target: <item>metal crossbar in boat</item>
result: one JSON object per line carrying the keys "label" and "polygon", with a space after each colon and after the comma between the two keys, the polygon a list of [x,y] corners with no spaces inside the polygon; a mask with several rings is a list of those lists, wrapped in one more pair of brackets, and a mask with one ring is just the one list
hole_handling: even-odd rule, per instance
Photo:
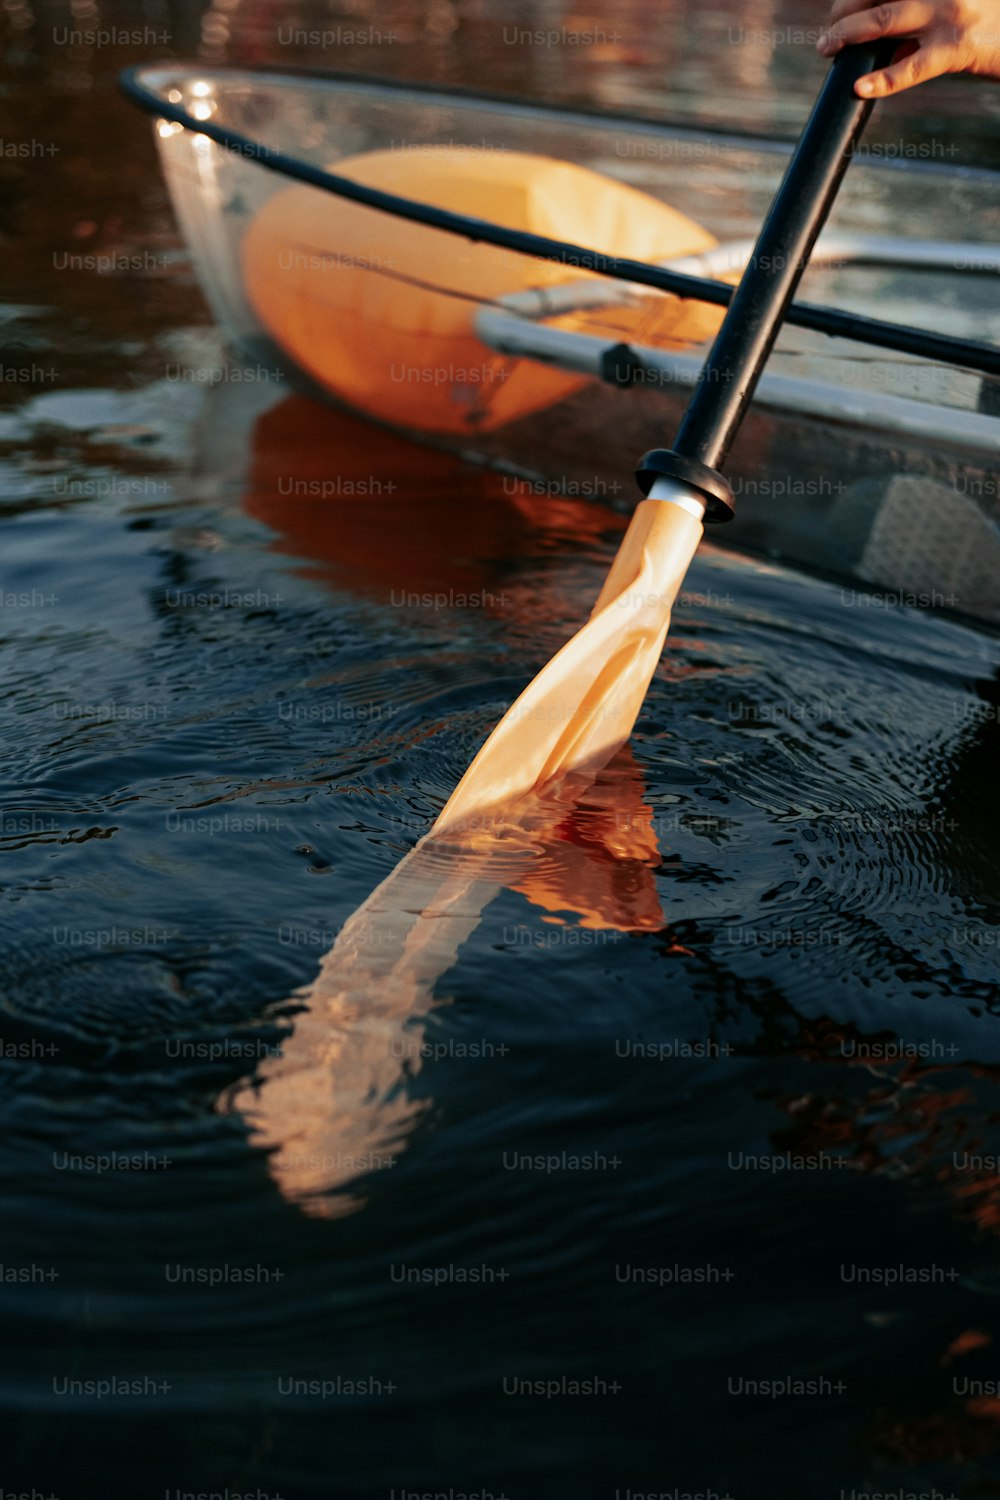
{"label": "metal crossbar in boat", "polygon": [[[507,356],[531,358],[617,385],[651,382],[663,387],[691,388],[701,376],[703,360],[697,356],[636,344],[611,343],[599,336],[546,326],[537,320],[600,307],[633,305],[648,294],[644,288],[589,279],[545,289],[514,293],[479,311],[475,320],[477,334],[490,349]],[[1000,419],[988,413],[941,406],[880,391],[858,392],[840,383],[765,372],[757,389],[756,402],[763,407],[854,424],[864,424],[888,433],[923,436],[992,453],[1000,452]],[[823,235],[812,253],[812,266],[876,264],[930,270],[969,267],[968,275],[1000,273],[1000,246],[934,240],[920,241],[856,233]],[[663,263],[666,268],[701,277],[741,273],[754,246],[750,239],[720,244],[708,251]]]}

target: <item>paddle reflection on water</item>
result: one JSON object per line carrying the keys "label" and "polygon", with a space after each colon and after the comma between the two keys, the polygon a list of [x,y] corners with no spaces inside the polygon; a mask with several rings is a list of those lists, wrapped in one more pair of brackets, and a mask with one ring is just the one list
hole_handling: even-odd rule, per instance
{"label": "paddle reflection on water", "polygon": [[408,1084],[432,1049],[426,1042],[433,1007],[446,1001],[434,988],[455,962],[461,945],[476,930],[486,906],[504,889],[520,892],[555,926],[577,925],[583,941],[597,942],[597,932],[657,932],[665,925],[653,878],[660,856],[640,771],[627,750],[595,778],[577,774],[453,837],[425,837],[345,924],[314,981],[295,997],[302,1006],[280,1053],[227,1101],[246,1118],[253,1144],[270,1151],[269,1169],[282,1194],[312,1214],[333,1215],[361,1206],[358,1195],[327,1196],[362,1175],[391,1166],[431,1100],[410,1098]]}
{"label": "paddle reflection on water", "polygon": [[[362,1206],[364,1176],[392,1165],[432,1101],[411,1095],[409,1084],[433,1049],[426,1043],[433,1009],[446,1001],[437,988],[492,901],[504,890],[521,893],[553,929],[578,928],[581,942],[599,943],[601,933],[659,932],[665,924],[653,877],[661,857],[641,771],[627,746],[599,773],[573,772],[539,792],[473,819],[458,831],[425,836],[344,924],[313,981],[293,997],[298,1009],[278,1055],[222,1098],[221,1106],[244,1115],[252,1144],[269,1152],[269,1171],[283,1195],[313,1215],[334,1216]],[[279,532],[273,547],[308,560],[306,571],[329,585],[383,598],[398,592],[478,595],[486,612],[499,607],[515,624],[558,609],[554,590],[548,601],[497,580],[497,559],[596,541],[623,523],[606,507],[468,469],[450,455],[427,451],[295,395],[264,414],[257,422],[246,509]],[[524,929],[531,941],[544,941],[544,933]]]}

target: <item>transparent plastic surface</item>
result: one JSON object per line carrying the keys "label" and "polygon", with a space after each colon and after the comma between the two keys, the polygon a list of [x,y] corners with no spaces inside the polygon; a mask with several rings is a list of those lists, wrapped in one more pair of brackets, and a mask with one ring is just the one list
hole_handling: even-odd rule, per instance
{"label": "transparent plastic surface", "polygon": [[[617,180],[677,209],[722,242],[754,236],[781,172],[787,149],[777,143],[749,141],[663,125],[607,122],[598,118],[365,81],[319,80],[295,75],[179,69],[147,69],[141,80],[152,92],[192,113],[329,170],[361,153],[433,147],[499,153],[526,152],[570,162]],[[159,121],[155,130],[174,203],[214,314],[234,341],[254,354],[274,350],[245,289],[240,245],[263,205],[289,185],[280,175],[179,125]],[[831,222],[836,230],[898,235],[902,241],[935,238],[987,246],[1000,240],[1000,174],[866,154],[862,148],[848,175]],[[803,297],[966,337],[1000,341],[1000,304],[995,296],[996,274],[978,274],[974,257],[964,254],[944,271],[833,265],[807,273]],[[835,380],[940,404],[975,409],[981,382],[975,376],[788,329],[772,366],[780,372]],[[512,275],[511,292],[544,276],[544,262],[529,261]],[[407,226],[398,224],[394,242],[405,259]],[[472,253],[468,241],[451,236],[457,257]],[[639,293],[648,308],[663,300],[663,293]],[[620,291],[611,287],[609,305],[620,302]],[[503,203],[497,202],[496,222],[504,222]],[[322,247],[332,256],[339,250],[336,242]]]}
{"label": "transparent plastic surface", "polygon": [[[294,182],[191,128],[153,117],[166,178],[211,309],[234,348],[321,396],[482,463],[538,479],[547,494],[592,495],[627,504],[635,461],[649,447],[670,444],[718,318],[718,309],[436,230],[437,249],[419,225]],[[998,619],[993,579],[1000,568],[1000,381],[950,366],[785,327],[727,465],[738,508],[724,540],[856,577],[894,580],[917,598],[929,589],[966,600],[968,613]],[[562,185],[531,205],[533,231],[586,246],[589,172],[610,183],[608,223],[631,235],[630,209],[614,209],[614,191],[644,194],[650,221],[674,212],[693,228],[696,244],[641,245],[635,259],[679,259],[700,243],[752,242],[788,158],[785,144],[543,108],[382,81],[174,67],[145,70],[138,80],[156,99],[306,162],[357,178],[377,159],[381,186],[426,202],[428,162],[497,162],[496,186],[468,195],[443,172],[437,204],[525,228],[522,160],[543,158],[563,172]],[[935,267],[838,259],[809,268],[801,298],[966,338],[1000,343],[996,245],[1000,242],[1000,173],[914,159],[891,160],[873,150],[852,162],[829,225],[831,235],[897,237],[902,248],[946,242]],[[250,250],[268,224],[273,254],[316,260],[319,271],[281,270],[273,300]],[[602,352],[624,345],[662,358],[623,386],[608,383]],[[575,201],[566,172],[584,173]],[[333,371],[323,363],[338,338]]]}

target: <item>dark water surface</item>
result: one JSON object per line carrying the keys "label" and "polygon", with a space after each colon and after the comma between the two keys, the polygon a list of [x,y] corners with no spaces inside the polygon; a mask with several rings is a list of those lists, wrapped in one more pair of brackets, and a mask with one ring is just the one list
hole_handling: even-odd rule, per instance
{"label": "dark water surface", "polygon": [[[398,3],[344,13],[264,4],[39,7],[7,5],[2,140],[47,140],[55,152],[0,159],[4,282],[0,446],[4,747],[0,772],[4,1423],[0,1487],[73,1497],[198,1492],[364,1497],[427,1491],[538,1500],[690,1491],[751,1500],[875,1491],[1000,1495],[998,1004],[998,641],[962,623],[707,548],[696,559],[632,747],[598,780],[464,856],[416,846],[500,711],[587,614],[623,524],[599,505],[545,498],[407,446],[262,380],[195,378],[225,366],[157,176],[147,125],[114,97],[115,69],[144,55],[318,61],[793,132],[817,79],[807,46],[720,46],[731,27],[815,24],[773,8],[618,6],[616,24],[542,5]],[[950,82],[903,103],[882,130],[925,140],[946,119],[969,159],[995,151],[998,94]],[[584,50],[506,46],[512,16],[520,27],[599,25],[621,37]],[[281,26],[395,29],[398,39],[311,50],[279,39]],[[146,45],[63,45],[60,27],[147,26],[167,39]],[[62,268],[68,252],[136,258],[117,274]]]}

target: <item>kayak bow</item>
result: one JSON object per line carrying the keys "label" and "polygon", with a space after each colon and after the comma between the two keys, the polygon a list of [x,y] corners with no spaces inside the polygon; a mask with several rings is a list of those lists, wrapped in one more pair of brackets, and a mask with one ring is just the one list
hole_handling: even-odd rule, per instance
{"label": "kayak bow", "polygon": [[[447,450],[556,500],[575,495],[620,506],[624,475],[656,423],[675,427],[700,376],[707,343],[753,248],[751,235],[790,151],[778,140],[359,75],[170,63],[125,74],[125,91],[152,114],[164,174],[205,295],[229,343],[261,379],[339,402],[432,448]],[[737,493],[754,499],[719,536],[723,543],[1000,624],[995,578],[1000,562],[1000,377],[1000,326],[995,289],[1000,269],[1000,171],[886,154],[878,142],[858,152],[832,228],[816,243],[809,266],[833,307],[795,299],[783,318],[790,327],[767,365],[727,471]],[[518,208],[521,158],[559,188],[550,217]],[[613,205],[635,204],[653,232],[670,220],[692,226],[691,238],[658,240],[630,215],[624,240],[614,226]],[[266,258],[281,247],[280,203],[311,204],[283,226],[290,265],[267,285]],[[435,185],[425,195],[417,178],[433,162]],[[587,214],[589,201],[609,207],[601,221]],[[893,234],[871,232],[877,221],[892,222]]]}

